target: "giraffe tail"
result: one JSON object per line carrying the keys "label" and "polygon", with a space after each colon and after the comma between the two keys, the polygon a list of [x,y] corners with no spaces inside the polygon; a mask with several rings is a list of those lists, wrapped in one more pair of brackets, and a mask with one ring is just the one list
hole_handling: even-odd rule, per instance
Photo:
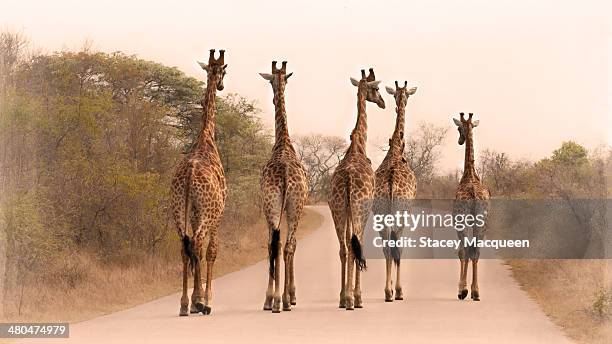
{"label": "giraffe tail", "polygon": [[189,265],[191,270],[193,271],[197,262],[197,258],[195,254],[194,249],[193,240],[186,234],[184,234],[182,239],[183,249],[185,253],[185,254],[189,259]]}
{"label": "giraffe tail", "polygon": [[189,264],[190,268],[193,272],[198,261],[198,258],[195,252],[194,247],[194,240],[188,236],[188,232],[189,210],[191,207],[189,200],[190,200],[190,187],[191,181],[192,171],[191,167],[189,167],[185,189],[185,209],[184,213],[185,215],[184,230],[182,234],[182,239],[183,249],[185,254],[189,260]]}
{"label": "giraffe tail", "polygon": [[[361,244],[356,234],[352,232],[351,241],[351,248],[356,260],[357,266],[361,272],[367,269],[366,261],[363,255],[363,252]],[[347,194],[347,226],[355,227],[353,222],[351,201],[350,194],[350,182],[351,181],[347,180],[346,190]]]}
{"label": "giraffe tail", "polygon": [[280,229],[273,229],[269,251],[269,273],[271,278],[275,279],[275,262],[279,254],[280,231]]}
{"label": "giraffe tail", "polygon": [[[388,183],[389,187],[389,215],[394,211],[393,205],[394,201],[393,192],[394,180],[393,182],[394,175],[394,171],[392,168],[389,175]],[[395,264],[398,265],[401,258],[401,248],[394,246],[390,247],[390,253],[392,257]],[[397,234],[392,228],[390,231],[390,239],[394,241],[398,240]]]}
{"label": "giraffe tail", "polygon": [[359,240],[356,235],[357,234],[353,234],[351,238],[351,247],[356,259],[357,266],[359,270],[363,271],[367,269],[366,262],[365,257],[364,259],[363,254],[362,247]]}
{"label": "giraffe tail", "polygon": [[285,206],[286,195],[287,189],[287,170],[285,165],[283,173],[283,188],[281,191],[281,205],[279,218],[279,222],[277,228],[272,229],[269,251],[269,274],[271,278],[275,279],[275,271],[276,259],[278,258],[280,245],[280,226],[282,219],[283,214],[283,210]]}

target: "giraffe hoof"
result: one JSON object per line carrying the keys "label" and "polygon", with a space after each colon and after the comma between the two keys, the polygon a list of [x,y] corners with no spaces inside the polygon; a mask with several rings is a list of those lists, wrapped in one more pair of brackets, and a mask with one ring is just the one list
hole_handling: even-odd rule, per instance
{"label": "giraffe hoof", "polygon": [[272,313],[281,313],[280,309],[272,309]]}
{"label": "giraffe hoof", "polygon": [[270,311],[273,309],[271,308],[273,307],[264,305],[263,310],[266,311]]}
{"label": "giraffe hoof", "polygon": [[192,303],[189,308],[189,313],[194,314],[199,313],[199,312],[195,303]]}
{"label": "giraffe hoof", "polygon": [[200,312],[204,315],[210,315],[212,311],[211,308],[212,307],[207,306],[200,302],[196,303],[196,305],[198,312]]}
{"label": "giraffe hoof", "polygon": [[179,316],[188,316],[189,314],[188,307],[186,306],[181,306],[179,314]]}
{"label": "giraffe hoof", "polygon": [[296,300],[291,300],[290,303],[291,305],[295,306],[297,304]]}
{"label": "giraffe hoof", "polygon": [[472,291],[471,296],[472,300],[475,301],[480,301],[479,294],[479,292],[477,291]]}
{"label": "giraffe hoof", "polygon": [[403,300],[403,294],[401,290],[396,290],[395,295],[395,300]]}
{"label": "giraffe hoof", "polygon": [[393,302],[393,292],[390,290],[385,290],[385,302]]}
{"label": "giraffe hoof", "polygon": [[282,310],[285,311],[291,311],[291,304],[289,300],[285,301],[283,301],[282,304]]}
{"label": "giraffe hoof", "polygon": [[458,294],[458,298],[461,300],[463,300],[467,297],[468,291],[467,289],[463,289],[465,290],[461,290]]}

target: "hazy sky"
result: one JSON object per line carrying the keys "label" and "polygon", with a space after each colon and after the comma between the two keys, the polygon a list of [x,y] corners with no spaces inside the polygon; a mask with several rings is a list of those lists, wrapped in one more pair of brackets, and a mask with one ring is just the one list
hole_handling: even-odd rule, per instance
{"label": "hazy sky", "polygon": [[[45,2],[3,0],[0,16],[0,28],[20,31],[45,52],[80,48],[86,38],[92,41],[95,49],[107,52],[118,50],[179,68],[189,75],[204,79],[206,74],[195,64],[196,59],[206,60],[209,48],[226,49],[226,61],[229,65],[223,93],[234,92],[256,100],[263,110],[262,117],[272,127],[274,123],[271,86],[257,72],[270,72],[270,60],[288,60],[288,70],[294,72],[286,90],[290,132],[294,135],[317,132],[347,137],[356,120],[356,88],[350,84],[349,76],[358,77],[361,68],[373,67],[383,85],[392,85],[394,80],[406,80],[419,91],[409,99],[407,110],[407,132],[423,120],[449,127],[449,136],[443,149],[442,166],[447,169],[463,166],[463,148],[456,144],[457,133],[450,117],[461,111],[475,113],[481,124],[475,131],[477,150],[488,148],[511,153],[515,157],[537,159],[547,155],[563,141],[571,138],[591,148],[603,143],[612,144],[611,89],[612,30],[610,23],[611,6],[605,1],[492,0],[342,1],[230,1],[81,1],[57,0]],[[382,110],[368,104],[370,155],[376,163],[384,156],[377,147],[385,143],[392,132],[395,118],[393,98],[385,93],[386,109]]]}

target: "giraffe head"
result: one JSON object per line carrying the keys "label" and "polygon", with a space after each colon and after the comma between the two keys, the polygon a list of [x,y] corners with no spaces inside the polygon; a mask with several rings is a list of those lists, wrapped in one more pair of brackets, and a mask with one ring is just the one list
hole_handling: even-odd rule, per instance
{"label": "giraffe head", "polygon": [[280,92],[284,92],[285,86],[289,77],[291,77],[293,73],[286,73],[286,68],[287,62],[285,61],[282,62],[282,67],[277,69],[277,61],[272,61],[272,74],[262,73],[258,73],[266,80],[268,80],[271,84],[275,93]]}
{"label": "giraffe head", "polygon": [[478,126],[479,120],[472,121],[473,113],[469,113],[469,116],[467,120],[464,117],[464,113],[460,113],[460,120],[453,118],[454,123],[458,126],[459,135],[458,144],[463,145],[466,140],[471,134],[472,129]]}
{"label": "giraffe head", "polygon": [[351,77],[350,79],[352,84],[357,87],[361,89],[363,87],[366,92],[366,100],[373,103],[377,104],[380,108],[385,109],[385,103],[379,91],[379,87],[380,81],[376,81],[374,72],[372,67],[369,70],[369,74],[366,76],[365,70],[361,69],[361,80],[357,80]]}
{"label": "giraffe head", "polygon": [[395,90],[391,87],[387,86],[386,90],[389,94],[394,96],[396,103],[397,107],[405,107],[407,99],[411,95],[415,94],[417,87],[411,87],[409,90],[407,87],[407,81],[404,82],[404,86],[402,87],[399,86],[398,81],[395,81]]}
{"label": "giraffe head", "polygon": [[224,89],[223,80],[226,73],[227,64],[224,63],[224,54],[225,50],[219,50],[219,59],[214,57],[215,53],[215,49],[211,49],[210,51],[208,64],[198,61],[198,63],[208,74],[209,80],[216,80],[216,84],[215,86],[218,91],[222,91]]}

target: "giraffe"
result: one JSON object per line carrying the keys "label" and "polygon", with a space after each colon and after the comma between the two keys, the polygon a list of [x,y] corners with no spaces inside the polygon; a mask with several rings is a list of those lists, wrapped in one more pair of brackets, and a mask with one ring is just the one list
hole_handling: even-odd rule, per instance
{"label": "giraffe", "polygon": [[[396,80],[394,89],[386,86],[387,92],[395,97],[397,118],[395,128],[389,143],[389,149],[384,159],[375,173],[374,214],[393,214],[397,211],[409,209],[409,202],[416,196],[416,178],[404,156],[404,147],[405,109],[408,98],[416,92],[417,87],[407,88],[407,81],[401,88]],[[400,280],[400,274],[401,248],[395,247],[391,248],[385,247],[383,251],[386,262],[385,302],[393,302],[392,277],[392,268],[395,264],[396,272],[395,300],[403,300],[403,295]],[[383,238],[395,240],[402,235],[402,227],[396,228],[384,228],[380,233]]]}
{"label": "giraffe", "polygon": [[[331,210],[334,223],[340,246],[339,252],[341,264],[341,289],[339,306],[348,310],[362,307],[362,302],[360,284],[360,272],[366,268],[366,262],[363,256],[362,246],[364,226],[370,213],[375,181],[371,163],[366,154],[367,126],[366,101],[373,102],[384,110],[385,104],[378,87],[380,81],[376,81],[374,72],[371,67],[367,78],[365,70],[361,70],[362,78],[358,80],[351,78],[351,83],[358,88],[357,95],[357,105],[358,111],[356,124],[350,136],[351,142],[343,158],[339,163],[332,176],[331,185],[331,194],[328,202]],[[353,272],[355,268],[355,280],[353,286]]]}
{"label": "giraffe", "polygon": [[[227,67],[224,63],[224,50],[220,50],[219,58],[215,59],[215,49],[210,49],[209,64],[197,62],[208,74],[203,104],[202,127],[201,132],[185,157],[176,168],[171,186],[171,206],[174,220],[182,242],[183,282],[179,316],[186,316],[190,313],[202,312],[205,316],[211,313],[212,285],[212,275],[213,267],[218,251],[218,228],[224,208],[227,190],[224,172],[215,142],[215,119],[216,111],[215,102],[216,92],[224,89],[223,80]],[[205,239],[208,235],[208,245],[206,251],[206,288],[203,296],[201,269]],[[194,287],[189,308],[189,298],[187,294],[189,267],[194,274]],[[193,233],[191,237],[188,228],[190,224]]]}
{"label": "giraffe", "polygon": [[283,311],[291,311],[291,305],[296,305],[296,293],[294,275],[294,255],[297,243],[296,234],[298,226],[308,195],[307,175],[303,166],[298,158],[290,139],[288,130],[284,96],[284,92],[287,81],[293,73],[286,74],[287,61],[283,61],[281,69],[277,69],[277,61],[272,61],[272,74],[260,73],[262,77],[271,83],[274,94],[273,102],[275,107],[275,143],[272,150],[272,156],[263,169],[260,184],[264,214],[269,228],[269,280],[263,310],[270,310],[274,313],[280,313],[280,252],[282,245],[280,238],[280,225],[284,211],[288,230],[284,250],[284,265],[285,269],[284,288],[282,296]]}
{"label": "giraffe", "polygon": [[[474,157],[473,134],[473,128],[478,126],[479,120],[472,121],[473,113],[469,113],[468,120],[464,118],[464,113],[460,113],[460,120],[453,118],[454,123],[458,126],[459,135],[458,144],[462,146],[465,142],[465,150],[464,171],[456,192],[455,200],[453,212],[454,216],[461,214],[465,215],[470,214],[474,216],[481,214],[485,216],[485,225],[480,227],[476,226],[472,226],[472,235],[479,240],[483,240],[486,230],[486,216],[489,205],[490,193],[488,189],[481,181],[475,170]],[[458,252],[460,263],[460,279],[458,287],[458,297],[461,301],[467,297],[467,279],[468,263],[472,260],[472,271],[471,298],[475,301],[480,301],[480,297],[478,283],[478,261],[480,253],[480,248],[473,246],[464,247],[464,240],[467,234],[466,230],[456,231],[460,240],[460,246]]]}

